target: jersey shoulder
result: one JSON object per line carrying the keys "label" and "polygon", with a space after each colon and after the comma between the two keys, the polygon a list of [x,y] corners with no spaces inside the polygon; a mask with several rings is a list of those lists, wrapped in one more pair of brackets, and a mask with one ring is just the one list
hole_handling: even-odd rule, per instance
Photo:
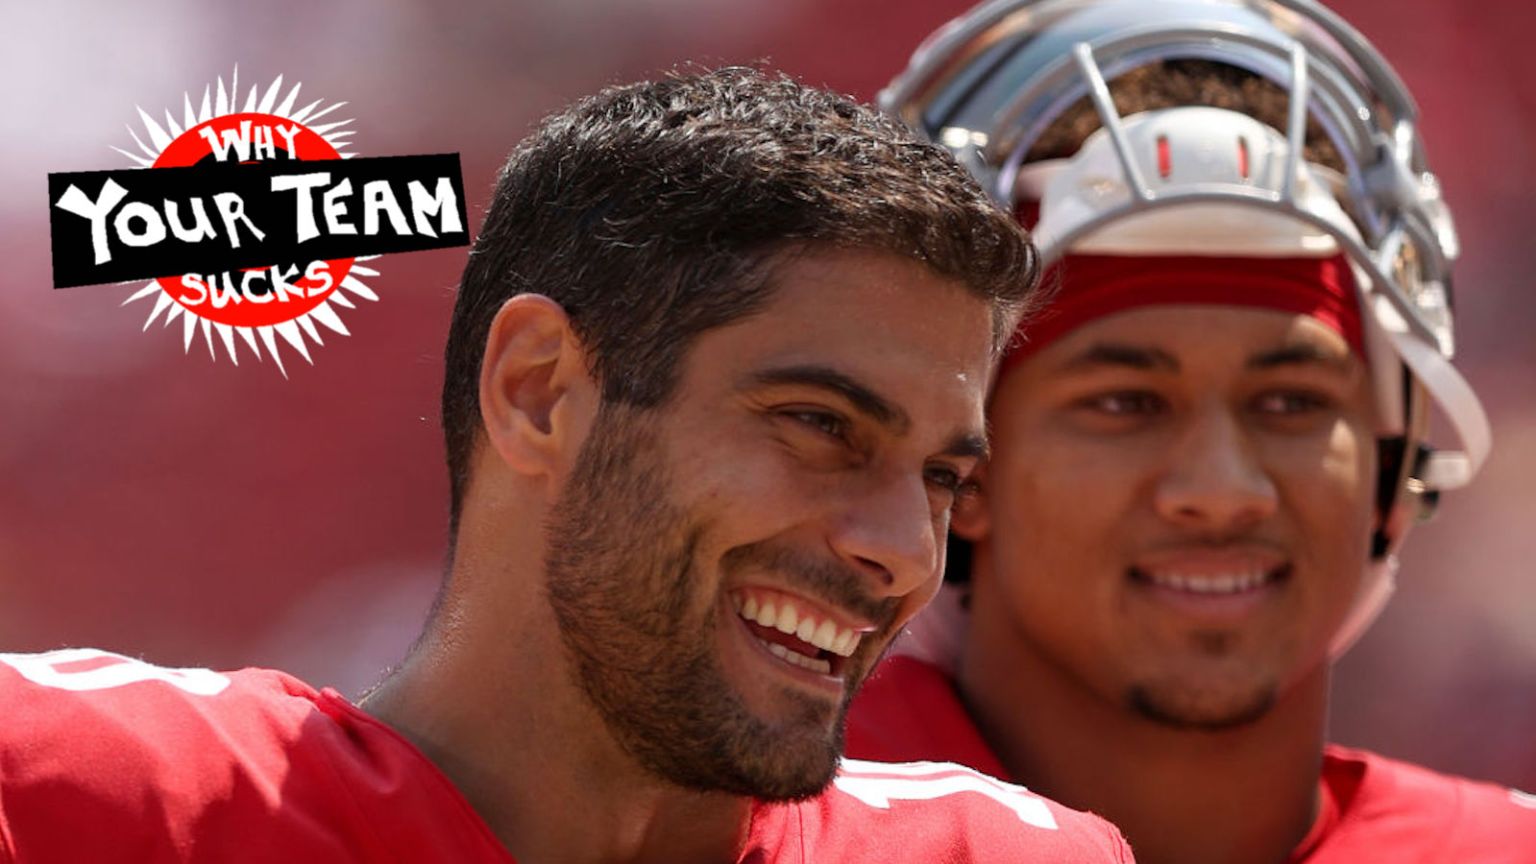
{"label": "jersey shoulder", "polygon": [[956,764],[931,762],[882,763],[845,759],[831,786],[814,800],[798,806],[807,860],[872,861],[991,861],[1122,862],[1134,860],[1118,829],[1096,816],[1075,811],[1014,785]]}
{"label": "jersey shoulder", "polygon": [[1536,862],[1536,796],[1495,784],[1436,772],[1427,768],[1360,750],[1330,745],[1325,754],[1323,778],[1339,803],[1341,815],[1330,837],[1323,838],[1306,864],[1330,864],[1335,861],[1405,860],[1459,862]]}
{"label": "jersey shoulder", "polygon": [[284,744],[301,732],[315,692],[284,674],[259,670],[223,674],[205,669],[169,669],[96,649],[69,649],[33,655],[0,654],[0,704],[7,705],[7,721],[0,730],[0,829],[23,861],[47,852],[50,860],[59,860],[66,848],[81,856],[100,856],[106,836],[142,849],[147,859],[155,846],[190,842],[193,823],[215,810],[232,823],[255,818],[279,796],[290,771]]}
{"label": "jersey shoulder", "polygon": [[167,668],[97,649],[69,649],[39,654],[0,654],[0,701],[7,705],[7,721],[0,730],[0,770],[9,800],[20,790],[74,788],[98,798],[130,801],[139,785],[188,795],[238,762],[246,771],[282,770],[282,765],[268,758],[302,727],[317,694],[299,681],[281,673],[263,670],[222,673],[206,669]]}
{"label": "jersey shoulder", "polygon": [[[70,649],[34,655],[0,654],[0,705],[6,705],[6,722],[0,725],[0,861],[51,862],[144,862],[294,860],[394,860],[403,848],[423,852],[412,860],[505,860],[496,855],[440,857],[435,844],[452,842],[485,850],[499,849],[451,785],[408,743],[330,691],[321,692],[284,673],[256,668],[227,673],[201,669],[169,669],[96,649]],[[431,823],[461,827],[457,833],[426,829]]]}

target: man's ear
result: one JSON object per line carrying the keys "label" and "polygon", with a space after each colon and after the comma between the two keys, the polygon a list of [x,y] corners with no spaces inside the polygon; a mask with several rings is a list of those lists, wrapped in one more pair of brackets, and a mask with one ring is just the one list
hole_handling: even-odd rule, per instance
{"label": "man's ear", "polygon": [[951,516],[950,531],[962,539],[975,543],[985,539],[990,533],[989,472],[987,463],[983,463],[977,467],[973,478],[974,490],[962,496],[957,500]]}
{"label": "man's ear", "polygon": [[584,353],[563,308],[553,300],[538,294],[522,294],[506,300],[491,323],[482,360],[479,388],[480,413],[489,447],[515,472],[531,475],[560,473],[568,456],[578,448],[595,408],[596,385],[587,371]]}

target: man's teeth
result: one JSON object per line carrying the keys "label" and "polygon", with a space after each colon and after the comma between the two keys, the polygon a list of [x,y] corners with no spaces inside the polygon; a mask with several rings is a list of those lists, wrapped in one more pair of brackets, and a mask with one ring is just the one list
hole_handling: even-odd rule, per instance
{"label": "man's teeth", "polygon": [[1150,581],[1157,585],[1187,592],[1207,594],[1230,594],[1251,590],[1268,581],[1269,575],[1261,570],[1242,573],[1199,575],[1199,576],[1175,572],[1153,572],[1148,574]]}
{"label": "man's teeth", "polygon": [[784,660],[812,671],[828,676],[831,672],[831,663],[824,659],[812,658],[805,656],[776,643],[766,643],[770,652]]}
{"label": "man's teeth", "polygon": [[[738,595],[736,599],[737,612],[741,617],[765,627],[771,627],[785,634],[791,634],[811,645],[843,657],[851,656],[861,640],[861,634],[850,628],[841,628],[830,619],[817,620],[813,611],[802,611],[791,601],[784,598],[759,600],[751,595]],[[796,656],[811,662],[830,666],[823,660],[815,660],[791,651]]]}

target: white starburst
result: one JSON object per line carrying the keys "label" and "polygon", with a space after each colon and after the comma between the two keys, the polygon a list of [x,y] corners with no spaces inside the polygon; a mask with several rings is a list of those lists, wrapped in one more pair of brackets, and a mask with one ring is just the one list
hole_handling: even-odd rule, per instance
{"label": "white starburst", "polygon": [[[324,345],[316,323],[341,336],[350,335],[332,303],[348,309],[357,308],[341,289],[367,301],[378,301],[378,297],[359,277],[377,277],[378,271],[360,264],[380,256],[357,257],[347,274],[318,306],[290,320],[270,325],[254,326],[232,325],[204,318],[182,306],[153,279],[127,298],[122,305],[155,297],[154,305],[142,329],[146,330],[163,315],[162,327],[182,318],[184,353],[189,352],[194,335],[200,329],[211,356],[216,361],[215,332],[230,359],[238,366],[235,335],[239,336],[259,361],[263,358],[259,345],[264,345],[286,379],[287,375],[278,348],[278,336],[313,366],[306,341]],[[281,74],[263,91],[259,85],[252,85],[242,106],[239,102],[238,67],[234,69],[227,90],[222,75],[204,89],[199,107],[194,111],[190,93],[184,93],[182,116],[179,122],[167,108],[163,124],[136,105],[149,144],[129,125],[128,131],[139,151],[135,153],[115,146],[111,149],[131,159],[139,168],[150,168],[176,139],[199,125],[220,116],[241,113],[269,114],[302,125],[326,141],[345,160],[357,154],[345,152],[353,131],[342,128],[353,122],[350,118],[314,125],[316,121],[347,105],[345,101],[326,104],[319,98],[295,110],[302,84],[297,82],[279,99],[284,85]]]}

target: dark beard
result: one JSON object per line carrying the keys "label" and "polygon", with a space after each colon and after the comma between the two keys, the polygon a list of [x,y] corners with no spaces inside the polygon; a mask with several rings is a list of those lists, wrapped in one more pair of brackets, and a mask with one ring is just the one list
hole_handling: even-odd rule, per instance
{"label": "dark beard", "polygon": [[671,495],[668,467],[655,434],[655,413],[603,404],[564,494],[552,509],[547,526],[546,588],[574,674],[616,740],[645,770],[680,787],[783,801],[814,796],[831,782],[842,750],[842,706],[835,707],[799,692],[783,692],[789,720],[769,725],[750,712],[726,679],[716,656],[719,596],[702,596],[694,555],[708,524],[681,509]]}

